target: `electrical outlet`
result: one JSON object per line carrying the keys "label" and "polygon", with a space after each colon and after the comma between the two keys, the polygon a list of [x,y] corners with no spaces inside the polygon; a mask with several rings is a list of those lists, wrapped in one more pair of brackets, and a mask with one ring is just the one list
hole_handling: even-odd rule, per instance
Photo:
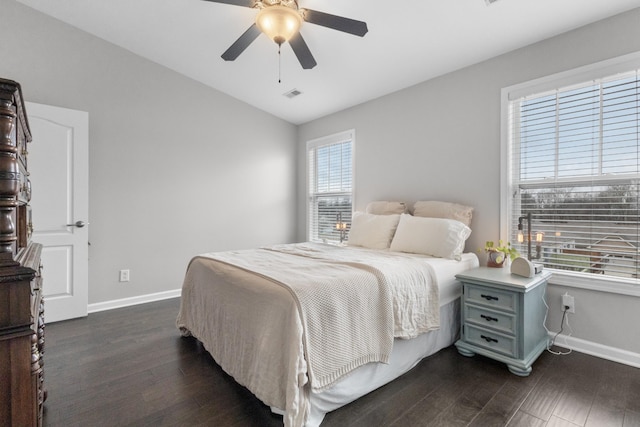
{"label": "electrical outlet", "polygon": [[120,270],[119,275],[119,281],[122,282],[129,282],[130,278],[130,270],[128,269],[123,269],[125,270]]}
{"label": "electrical outlet", "polygon": [[566,293],[562,296],[562,311],[566,311],[565,310],[569,313],[575,313],[575,304],[574,297],[569,295],[570,294]]}

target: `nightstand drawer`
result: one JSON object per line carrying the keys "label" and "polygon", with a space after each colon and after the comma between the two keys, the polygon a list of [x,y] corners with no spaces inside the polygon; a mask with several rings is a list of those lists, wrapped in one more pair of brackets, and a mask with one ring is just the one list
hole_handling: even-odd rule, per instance
{"label": "nightstand drawer", "polygon": [[510,357],[517,357],[517,343],[515,337],[508,337],[492,331],[467,324],[465,324],[465,341],[479,347],[483,347]]}
{"label": "nightstand drawer", "polygon": [[464,322],[477,324],[479,326],[494,329],[504,333],[515,335],[516,333],[516,316],[475,306],[469,304],[465,304],[464,309]]}
{"label": "nightstand drawer", "polygon": [[473,304],[506,310],[516,313],[517,295],[514,293],[476,285],[471,285],[465,284],[465,302]]}

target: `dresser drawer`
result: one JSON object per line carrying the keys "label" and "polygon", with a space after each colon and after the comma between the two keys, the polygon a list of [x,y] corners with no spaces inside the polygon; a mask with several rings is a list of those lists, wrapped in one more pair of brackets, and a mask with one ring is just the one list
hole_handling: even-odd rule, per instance
{"label": "dresser drawer", "polygon": [[469,324],[465,324],[465,341],[474,345],[492,350],[494,352],[503,354],[510,357],[517,357],[517,342],[515,337],[510,337],[482,328],[474,326]]}
{"label": "dresser drawer", "polygon": [[494,329],[503,333],[515,335],[516,333],[516,316],[514,315],[487,309],[483,307],[479,307],[469,304],[465,304],[464,309],[464,323],[472,323],[482,327]]}
{"label": "dresser drawer", "polygon": [[517,298],[517,294],[511,292],[499,290],[482,286],[465,284],[465,303],[469,303],[476,305],[502,309],[514,313],[516,312]]}

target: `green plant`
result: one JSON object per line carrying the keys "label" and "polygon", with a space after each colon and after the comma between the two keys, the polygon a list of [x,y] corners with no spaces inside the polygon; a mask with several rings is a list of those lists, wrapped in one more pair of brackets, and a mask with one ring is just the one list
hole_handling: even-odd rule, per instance
{"label": "green plant", "polygon": [[494,241],[486,241],[484,249],[485,252],[499,252],[503,253],[505,257],[508,256],[512,261],[520,255],[518,251],[514,248],[513,248],[509,242],[504,242],[499,239],[497,247],[494,243]]}

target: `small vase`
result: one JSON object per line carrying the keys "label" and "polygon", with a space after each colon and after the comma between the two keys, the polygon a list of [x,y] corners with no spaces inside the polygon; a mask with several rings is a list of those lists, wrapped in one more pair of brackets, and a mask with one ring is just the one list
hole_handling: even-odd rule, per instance
{"label": "small vase", "polygon": [[488,253],[487,266],[490,267],[497,268],[501,268],[504,266],[506,258],[505,254],[501,252],[497,251],[489,251]]}

